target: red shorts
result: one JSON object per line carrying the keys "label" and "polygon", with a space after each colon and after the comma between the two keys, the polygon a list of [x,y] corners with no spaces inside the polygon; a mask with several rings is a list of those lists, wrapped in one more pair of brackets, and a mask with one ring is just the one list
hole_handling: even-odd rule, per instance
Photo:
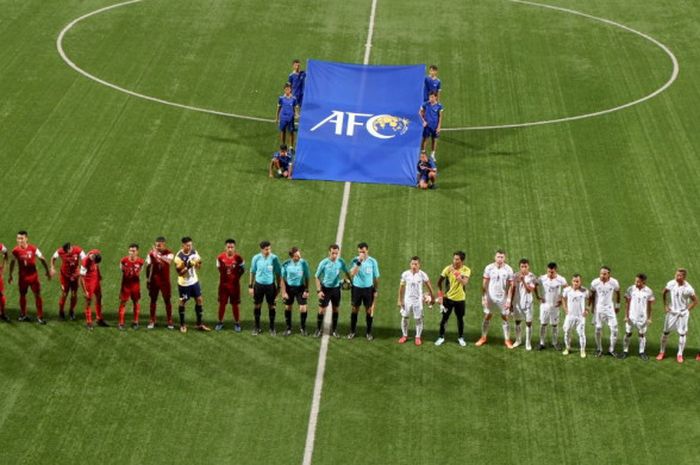
{"label": "red shorts", "polygon": [[95,296],[101,296],[101,286],[99,281],[85,281],[85,288],[88,299],[92,299]]}
{"label": "red shorts", "polygon": [[79,281],[77,277],[73,277],[62,273],[60,275],[60,282],[61,288],[64,293],[71,291],[77,291],[79,287]]}
{"label": "red shorts", "polygon": [[127,286],[122,285],[120,292],[120,300],[123,302],[130,300],[135,302],[140,300],[141,296],[140,291],[140,283],[134,283],[126,285]]}
{"label": "red shorts", "polygon": [[21,295],[26,295],[30,287],[33,293],[40,293],[40,284],[38,274],[35,274],[28,277],[19,277],[19,291]]}
{"label": "red shorts", "polygon": [[163,295],[163,299],[168,300],[171,298],[171,285],[169,281],[161,282],[154,280],[148,285],[149,296],[151,300],[157,300],[159,292]]}
{"label": "red shorts", "polygon": [[219,302],[223,303],[240,304],[240,287],[219,286]]}
{"label": "red shorts", "polygon": [[0,275],[0,293],[1,295],[4,291],[4,281],[1,274]]}

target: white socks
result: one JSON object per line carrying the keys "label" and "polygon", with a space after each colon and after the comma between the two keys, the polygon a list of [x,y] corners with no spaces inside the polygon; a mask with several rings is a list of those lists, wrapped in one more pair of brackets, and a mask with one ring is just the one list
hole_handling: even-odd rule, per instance
{"label": "white socks", "polygon": [[401,326],[402,334],[404,337],[408,337],[409,319],[408,317],[402,317]]}

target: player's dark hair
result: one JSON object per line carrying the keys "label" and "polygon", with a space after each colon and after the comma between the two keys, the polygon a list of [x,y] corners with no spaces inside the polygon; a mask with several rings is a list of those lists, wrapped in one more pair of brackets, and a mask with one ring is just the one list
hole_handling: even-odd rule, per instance
{"label": "player's dark hair", "polygon": [[300,63],[300,60],[298,59],[294,59],[292,62],[292,64],[299,63]]}
{"label": "player's dark hair", "polygon": [[438,96],[438,92],[436,91],[431,91],[429,94],[429,96],[433,96],[437,97]]}
{"label": "player's dark hair", "polygon": [[526,258],[522,258],[519,260],[519,264],[528,264],[530,263],[528,259]]}
{"label": "player's dark hair", "polygon": [[556,270],[558,267],[556,263],[557,262],[550,262],[547,264],[547,268],[550,269]]}
{"label": "player's dark hair", "polygon": [[291,89],[292,85],[291,87],[291,83],[287,82],[286,82],[283,87],[284,89],[289,88]]}
{"label": "player's dark hair", "polygon": [[68,252],[69,252],[71,248],[71,243],[69,242],[67,242],[62,245],[62,250],[67,253]]}
{"label": "player's dark hair", "polygon": [[297,247],[292,247],[288,252],[288,254],[290,258],[294,256],[295,253],[299,251],[299,248]]}
{"label": "player's dark hair", "polygon": [[434,70],[437,71],[438,69],[437,65],[431,64],[429,67],[430,70]]}
{"label": "player's dark hair", "polygon": [[496,249],[495,253],[497,254],[501,254],[506,255],[506,253],[504,249],[498,248],[500,249]]}
{"label": "player's dark hair", "polygon": [[676,271],[677,272],[681,273],[685,276],[683,277],[687,276],[687,269],[683,268],[677,268]]}
{"label": "player's dark hair", "polygon": [[181,243],[184,244],[185,244],[189,242],[192,242],[192,238],[188,236],[184,236],[183,238],[182,236]]}
{"label": "player's dark hair", "polygon": [[572,278],[581,278],[581,275],[578,273],[576,273],[572,275]]}
{"label": "player's dark hair", "polygon": [[286,151],[288,150],[288,146],[285,144],[281,144],[279,148],[280,151]]}
{"label": "player's dark hair", "polygon": [[364,249],[369,247],[367,243],[365,242],[359,242],[357,246],[358,249]]}
{"label": "player's dark hair", "polygon": [[603,269],[609,272],[609,273],[611,272],[611,268],[609,266],[605,265],[601,266],[601,269]]}
{"label": "player's dark hair", "polygon": [[101,254],[98,253],[93,255],[93,259],[94,263],[98,264],[99,263],[102,261],[102,257]]}
{"label": "player's dark hair", "polygon": [[461,251],[457,251],[453,253],[453,256],[459,256],[460,260],[463,261],[465,260],[466,256],[465,252]]}
{"label": "player's dark hair", "polygon": [[235,245],[236,243],[235,239],[230,238],[225,241],[225,244],[231,244]]}
{"label": "player's dark hair", "polygon": [[26,230],[21,230],[16,233],[19,235],[28,236],[28,234]]}
{"label": "player's dark hair", "polygon": [[644,273],[640,273],[635,276],[644,282],[646,282],[647,278],[647,275]]}
{"label": "player's dark hair", "polygon": [[411,259],[411,261],[416,261],[420,262],[420,258],[417,256],[413,256]]}
{"label": "player's dark hair", "polygon": [[265,240],[263,241],[261,241],[259,245],[260,249],[263,249],[270,246],[272,244],[269,241]]}
{"label": "player's dark hair", "polygon": [[166,242],[166,238],[163,236],[158,236],[155,240],[156,243],[162,243]]}
{"label": "player's dark hair", "polygon": [[139,249],[139,245],[136,243],[131,243],[129,246],[129,248],[136,248],[137,250]]}
{"label": "player's dark hair", "polygon": [[328,249],[330,250],[328,251],[333,250],[339,250],[340,248],[338,244],[331,244]]}

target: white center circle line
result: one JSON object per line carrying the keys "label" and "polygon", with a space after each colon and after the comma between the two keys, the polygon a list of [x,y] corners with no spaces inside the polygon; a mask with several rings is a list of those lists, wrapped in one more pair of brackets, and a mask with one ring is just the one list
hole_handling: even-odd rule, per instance
{"label": "white center circle line", "polygon": [[[582,17],[622,29],[643,38],[658,47],[670,58],[672,65],[672,71],[670,77],[663,85],[652,92],[638,99],[613,107],[593,112],[559,118],[507,124],[468,126],[445,128],[441,131],[468,131],[519,128],[568,122],[596,117],[619,111],[647,101],[657,96],[669,88],[676,80],[679,74],[680,68],[678,60],[669,47],[649,35],[617,22],[571,9],[523,0],[507,0],[511,2],[554,10]],[[75,25],[88,18],[120,7],[142,2],[144,0],[130,0],[99,9],[78,17],[66,25],[60,32],[56,41],[56,47],[60,56],[67,65],[80,74],[91,80],[108,87],[131,96],[173,107],[209,114],[245,120],[274,123],[273,119],[257,117],[187,105],[139,93],[100,78],[86,71],[69,58],[64,49],[63,44],[65,36]]]}

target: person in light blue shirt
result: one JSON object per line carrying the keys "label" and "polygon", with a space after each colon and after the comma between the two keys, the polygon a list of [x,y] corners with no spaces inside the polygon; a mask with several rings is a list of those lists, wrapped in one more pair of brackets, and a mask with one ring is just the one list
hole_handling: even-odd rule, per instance
{"label": "person in light blue shirt", "polygon": [[[337,338],[340,337],[337,330],[340,302],[341,302],[341,282],[349,284],[351,278],[345,262],[340,256],[340,247],[336,244],[329,245],[328,257],[323,259],[319,264],[315,273],[317,293],[319,298],[319,309],[317,319],[317,328],[315,336],[319,338],[322,334],[322,326],[326,308],[331,304],[332,308],[332,335]],[[341,280],[343,273],[346,277],[346,281]]]}
{"label": "person in light blue shirt", "polygon": [[285,305],[285,315],[286,329],[284,335],[289,337],[292,333],[292,310],[295,299],[300,308],[301,335],[307,336],[306,327],[308,290],[310,274],[308,263],[302,258],[300,249],[296,247],[292,247],[289,251],[289,259],[284,262],[281,266],[281,290],[283,301]]}
{"label": "person in light blue shirt", "polygon": [[261,241],[260,246],[261,252],[254,256],[251,263],[251,270],[249,284],[249,294],[253,297],[254,303],[254,307],[255,327],[253,331],[253,335],[258,335],[262,332],[260,327],[261,311],[263,300],[267,301],[269,312],[269,319],[270,335],[276,336],[275,323],[275,319],[276,313],[275,302],[280,284],[281,276],[281,266],[278,257],[271,252],[271,243],[268,241]]}
{"label": "person in light blue shirt", "polygon": [[355,338],[359,309],[362,304],[366,312],[366,336],[369,341],[373,340],[372,329],[373,318],[380,274],[377,260],[368,255],[368,243],[362,242],[358,244],[358,256],[353,259],[351,263],[350,272],[352,279],[352,308],[350,333],[348,335],[348,339]]}

